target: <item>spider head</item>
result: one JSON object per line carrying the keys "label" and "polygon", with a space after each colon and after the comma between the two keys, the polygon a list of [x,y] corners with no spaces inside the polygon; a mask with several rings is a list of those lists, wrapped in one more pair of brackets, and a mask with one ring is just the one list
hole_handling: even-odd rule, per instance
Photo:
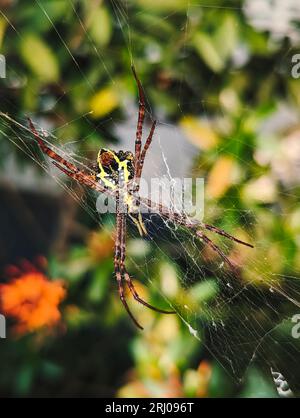
{"label": "spider head", "polygon": [[121,151],[116,152],[112,150],[102,148],[99,152],[97,161],[98,165],[98,172],[97,177],[102,180],[105,185],[110,188],[114,189],[118,183],[122,180],[122,182],[126,183],[134,177],[134,157],[132,153],[133,152],[120,150]]}

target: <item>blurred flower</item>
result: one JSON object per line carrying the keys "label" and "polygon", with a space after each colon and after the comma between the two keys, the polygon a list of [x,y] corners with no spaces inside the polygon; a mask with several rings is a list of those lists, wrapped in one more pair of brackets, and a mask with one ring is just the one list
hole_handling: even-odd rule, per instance
{"label": "blurred flower", "polygon": [[206,361],[202,361],[199,365],[197,372],[199,376],[199,384],[197,390],[197,395],[198,397],[202,397],[207,396],[208,392],[209,382],[210,384],[212,373],[212,369],[210,364]]}
{"label": "blurred flower", "polygon": [[285,0],[284,2],[281,0],[245,0],[244,12],[249,21],[250,24],[258,30],[263,31],[269,31],[274,39],[282,39],[285,37],[289,37],[292,42],[298,42],[300,38],[296,22],[300,19],[300,5],[299,0]]}
{"label": "blurred flower", "polygon": [[299,185],[300,173],[300,129],[298,128],[292,131],[281,141],[279,146],[271,162],[272,168],[275,174],[279,179],[286,187],[290,187]]}
{"label": "blurred flower", "polygon": [[121,388],[118,393],[118,397],[125,398],[134,397],[157,398],[180,398],[184,396],[183,390],[180,378],[178,371],[174,371],[166,377],[159,380],[157,379],[143,379],[139,380],[137,379],[132,381]]}
{"label": "blurred flower", "polygon": [[189,397],[198,397],[202,398],[208,396],[208,392],[209,386],[211,380],[212,370],[211,365],[207,361],[203,360],[199,365],[198,370],[187,370],[184,376],[184,390],[185,394]]}
{"label": "blurred flower", "polygon": [[61,315],[58,306],[65,296],[66,292],[61,281],[50,281],[43,273],[36,271],[24,272],[21,276],[7,284],[0,284],[0,302],[1,310],[6,316],[14,318],[16,322],[14,330],[16,334],[20,335],[38,330],[44,327],[52,327],[60,321]]}
{"label": "blurred flower", "polygon": [[263,203],[272,203],[277,199],[277,195],[276,185],[274,179],[268,175],[264,175],[247,183],[245,186],[243,192],[243,197],[247,200],[253,201],[257,201]]}
{"label": "blurred flower", "polygon": [[160,397],[164,398],[193,397],[207,397],[212,374],[212,367],[207,361],[203,360],[199,365],[198,370],[189,369],[181,376],[179,371],[175,366],[167,373],[161,373],[157,378],[151,377],[147,374],[139,378],[136,375],[135,370],[129,377],[129,383],[125,384],[118,392],[118,396],[127,398],[132,397],[142,397],[151,398]]}

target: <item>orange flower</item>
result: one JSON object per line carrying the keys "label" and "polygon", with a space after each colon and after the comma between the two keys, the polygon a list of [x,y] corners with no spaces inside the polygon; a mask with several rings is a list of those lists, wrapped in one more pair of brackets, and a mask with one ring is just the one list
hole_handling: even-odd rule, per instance
{"label": "orange flower", "polygon": [[44,327],[51,327],[59,322],[61,315],[58,306],[65,296],[66,292],[61,281],[49,281],[47,277],[42,273],[38,271],[34,271],[24,273],[18,278],[7,284],[0,284],[0,302],[1,310],[5,316],[9,316],[15,319],[17,323],[15,330],[18,335],[35,331]]}

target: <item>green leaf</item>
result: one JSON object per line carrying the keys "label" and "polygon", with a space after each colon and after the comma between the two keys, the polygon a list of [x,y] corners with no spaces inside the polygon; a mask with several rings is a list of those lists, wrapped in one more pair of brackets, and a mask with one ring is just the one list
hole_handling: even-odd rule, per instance
{"label": "green leaf", "polygon": [[111,38],[112,30],[112,25],[111,21],[110,16],[106,8],[102,7],[93,11],[92,15],[89,20],[89,31],[92,38],[96,43],[97,45],[104,46],[108,44]]}
{"label": "green leaf", "polygon": [[151,11],[164,12],[171,12],[175,10],[178,11],[186,11],[190,4],[191,4],[191,0],[162,0],[158,1],[148,0],[138,0],[137,2],[139,6],[140,6],[145,9],[151,9]]}
{"label": "green leaf", "polygon": [[33,364],[29,363],[28,364],[24,364],[21,369],[20,369],[17,377],[15,389],[18,394],[21,395],[25,395],[25,394],[29,393],[33,383],[34,377],[35,372]]}
{"label": "green leaf", "polygon": [[24,26],[25,27],[34,28],[34,33],[46,32],[54,26],[52,25],[59,21],[66,20],[68,14],[71,15],[72,9],[68,4],[68,2],[64,2],[60,0],[44,0],[35,4],[34,6],[28,2],[18,10],[18,17]]}
{"label": "green leaf", "polygon": [[107,293],[108,286],[112,271],[111,270],[111,261],[110,259],[106,262],[102,262],[100,266],[96,269],[91,281],[90,285],[88,289],[87,296],[91,302],[98,302],[102,300]]}
{"label": "green leaf", "polygon": [[192,43],[200,56],[207,65],[215,72],[220,72],[224,67],[224,62],[222,58],[221,54],[216,47],[212,38],[207,35],[203,33],[196,33],[193,38]]}
{"label": "green leaf", "polygon": [[1,16],[0,21],[0,49],[2,46],[2,44],[5,32],[7,25],[7,21],[3,18]]}
{"label": "green leaf", "polygon": [[216,32],[214,37],[216,49],[218,50],[220,55],[223,59],[223,60],[227,60],[231,55],[237,43],[238,39],[238,24],[237,20],[234,15],[230,14],[226,14],[221,24]]}
{"label": "green leaf", "polygon": [[240,396],[244,398],[278,398],[278,395],[272,381],[271,377],[267,380],[265,376],[257,369],[251,367],[248,371],[246,378],[246,384]]}
{"label": "green leaf", "polygon": [[58,62],[55,55],[51,49],[39,38],[33,34],[26,34],[21,39],[20,48],[20,52],[22,57],[24,61],[33,73],[42,81],[46,83],[49,82],[57,82],[59,78],[59,67]]}
{"label": "green leaf", "polygon": [[47,379],[54,381],[61,377],[63,373],[63,371],[62,367],[50,361],[45,361],[42,365],[41,370],[42,368],[42,372]]}
{"label": "green leaf", "polygon": [[216,281],[215,281],[211,279],[196,284],[190,289],[191,295],[196,301],[200,303],[202,302],[206,302],[212,299],[217,295],[219,290]]}

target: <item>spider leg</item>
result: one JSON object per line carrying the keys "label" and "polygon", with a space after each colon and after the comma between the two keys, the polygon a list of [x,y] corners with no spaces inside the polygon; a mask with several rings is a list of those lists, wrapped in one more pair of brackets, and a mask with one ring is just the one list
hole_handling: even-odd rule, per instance
{"label": "spider leg", "polygon": [[47,154],[49,157],[68,168],[71,171],[75,172],[79,171],[77,167],[69,162],[54,151],[46,145],[45,141],[41,137],[36,130],[30,118],[28,118],[30,128],[43,153]]}
{"label": "spider leg", "polygon": [[151,129],[144,146],[141,154],[139,163],[137,167],[137,170],[135,174],[135,187],[134,191],[137,192],[139,189],[140,178],[141,178],[143,167],[146,155],[147,152],[151,144],[152,140],[155,130],[157,121],[155,119],[152,124]]}
{"label": "spider leg", "polygon": [[139,329],[143,330],[143,328],[137,321],[131,312],[127,303],[126,298],[124,293],[124,289],[123,282],[124,276],[123,272],[122,272],[125,260],[125,243],[126,233],[125,214],[120,212],[120,195],[117,191],[116,200],[116,238],[115,247],[114,268],[118,285],[119,295],[120,299],[128,314],[134,323]]}
{"label": "spider leg", "polygon": [[175,223],[193,231],[200,238],[216,252],[220,255],[233,270],[235,270],[237,266],[232,263],[220,248],[209,239],[199,228],[204,228],[210,231],[214,232],[240,244],[253,248],[255,247],[250,244],[236,238],[222,230],[218,228],[208,224],[204,224],[199,222],[191,222],[184,216],[179,213],[173,213],[169,211],[169,209],[160,204],[154,203],[148,199],[141,198],[140,200],[143,205],[151,209],[155,212],[159,214],[165,219],[170,220]]}
{"label": "spider leg", "polygon": [[102,193],[107,193],[107,190],[101,186],[98,182],[95,181],[94,176],[90,175],[87,174],[79,170],[78,169],[75,173],[66,169],[55,161],[52,161],[52,164],[62,171],[65,174],[71,178],[76,180],[78,182],[98,191]]}
{"label": "spider leg", "polygon": [[143,328],[137,321],[131,312],[128,305],[125,297],[123,284],[122,277],[120,271],[116,267],[115,265],[116,280],[117,278],[119,294],[120,299],[128,314],[134,323],[139,329],[143,330]]}
{"label": "spider leg", "polygon": [[243,245],[247,246],[251,248],[255,248],[254,247],[253,245],[241,240],[234,237],[223,230],[211,225],[207,224],[201,224],[202,227],[210,231],[214,232],[231,240]]}
{"label": "spider leg", "polygon": [[142,144],[141,139],[142,141],[143,126],[145,115],[145,97],[141,83],[136,73],[136,71],[133,65],[131,66],[132,70],[135,80],[137,84],[139,96],[139,110],[137,126],[136,132],[135,149],[135,173],[136,171],[137,173],[140,160],[140,157]]}
{"label": "spider leg", "polygon": [[204,234],[201,231],[197,230],[196,233],[197,236],[201,239],[208,245],[217,253],[219,254],[230,267],[233,271],[235,271],[237,267],[234,263],[232,263],[222,250],[215,244]]}
{"label": "spider leg", "polygon": [[106,193],[106,189],[104,188],[96,182],[94,176],[85,173],[79,169],[73,164],[69,162],[51,149],[47,146],[45,142],[38,133],[35,128],[30,118],[28,118],[29,122],[30,128],[42,151],[42,152],[46,154],[53,160],[52,163],[63,172],[70,177],[83,184],[87,186],[100,192]]}
{"label": "spider leg", "polygon": [[140,160],[140,171],[142,171],[143,166],[146,154],[151,144],[152,140],[155,130],[157,122],[155,119],[152,123],[151,129],[144,146],[143,149]]}
{"label": "spider leg", "polygon": [[129,289],[133,296],[135,300],[145,306],[154,311],[165,314],[176,314],[176,311],[169,311],[158,308],[155,307],[145,301],[141,298],[139,296],[134,286],[131,278],[127,272],[125,272],[124,275],[125,279]]}
{"label": "spider leg", "polygon": [[135,300],[148,308],[161,313],[166,314],[170,314],[177,313],[174,311],[168,311],[157,308],[148,303],[142,299],[140,297],[135,289],[131,278],[127,272],[125,267],[126,249],[125,243],[126,225],[126,219],[124,215],[122,213],[121,224],[122,236],[120,242],[120,252],[121,250],[120,259],[121,275],[125,280],[128,287]]}

